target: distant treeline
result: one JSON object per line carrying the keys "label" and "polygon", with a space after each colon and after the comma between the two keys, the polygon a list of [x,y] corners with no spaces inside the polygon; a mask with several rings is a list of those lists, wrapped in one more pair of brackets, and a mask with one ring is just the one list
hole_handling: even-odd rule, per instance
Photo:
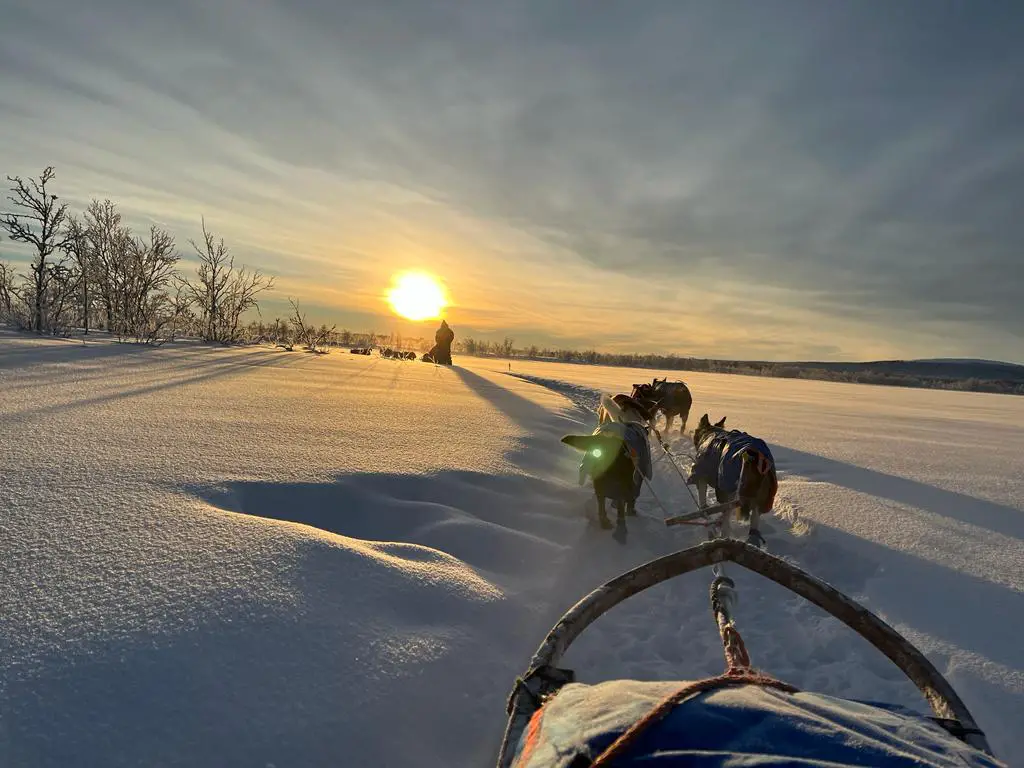
{"label": "distant treeline", "polygon": [[465,338],[456,342],[456,351],[471,355],[594,365],[748,375],[909,387],[1024,395],[1024,367],[1009,364],[962,361],[885,361],[857,363],[737,361],[638,353],[605,353],[596,351],[542,348],[534,345],[524,349],[515,349],[513,339],[505,338],[501,343]]}

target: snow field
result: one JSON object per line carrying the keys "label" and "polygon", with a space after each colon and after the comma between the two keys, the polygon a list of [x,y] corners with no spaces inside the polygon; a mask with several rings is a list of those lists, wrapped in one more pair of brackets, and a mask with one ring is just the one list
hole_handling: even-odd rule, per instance
{"label": "snow field", "polygon": [[[659,507],[646,490],[624,547],[582,518],[591,491],[576,486],[578,454],[557,442],[564,433],[590,430],[596,393],[623,391],[662,372],[514,362],[511,377],[505,361],[458,359],[455,369],[336,353],[323,357],[265,349],[213,349],[182,344],[157,349],[0,335],[0,657],[0,756],[10,765],[484,765],[492,763],[504,724],[506,694],[552,622],[588,591],[632,566],[702,539],[699,528],[665,529]],[[668,372],[686,379],[696,396],[690,428],[704,411],[767,439],[782,470],[779,510],[764,526],[769,548],[864,602],[920,645],[964,697],[1008,765],[1024,763],[1014,729],[1024,718],[1024,459],[1024,401],[1008,397]],[[734,570],[741,596],[736,618],[756,664],[792,683],[832,694],[924,706],[893,665],[844,627],[760,577]],[[721,651],[706,600],[710,574],[699,571],[635,597],[598,621],[566,656],[582,679],[683,679],[722,670]],[[663,460],[655,466],[654,491],[673,510],[693,507],[677,475]],[[675,433],[672,449],[682,455],[693,443]]]}

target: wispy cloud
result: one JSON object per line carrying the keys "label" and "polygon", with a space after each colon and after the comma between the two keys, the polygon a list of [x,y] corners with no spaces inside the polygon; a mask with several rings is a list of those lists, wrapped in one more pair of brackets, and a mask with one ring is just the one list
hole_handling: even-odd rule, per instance
{"label": "wispy cloud", "polygon": [[403,0],[371,5],[320,0],[139,3],[12,0],[0,33],[0,172],[27,175],[54,163],[64,195],[77,204],[109,195],[137,221],[159,220],[185,239],[196,235],[201,215],[247,259],[281,276],[281,288],[352,321],[387,313],[381,297],[394,270],[433,265],[449,282],[456,329],[615,349],[667,349],[711,356],[768,358],[965,355],[1024,359],[1024,217],[1024,105],[1019,85],[1024,75],[1024,11],[1011,4],[912,4],[882,8],[850,3],[515,3]]}

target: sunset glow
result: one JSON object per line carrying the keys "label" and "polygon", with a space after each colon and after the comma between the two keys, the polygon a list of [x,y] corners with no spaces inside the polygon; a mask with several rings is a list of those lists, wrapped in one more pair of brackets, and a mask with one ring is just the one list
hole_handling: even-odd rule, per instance
{"label": "sunset glow", "polygon": [[[443,0],[432,13],[416,3],[246,2],[164,4],[54,0],[9,0],[0,33],[4,64],[0,101],[0,180],[56,167],[52,191],[79,217],[92,199],[110,198],[135,234],[166,227],[185,258],[205,219],[241,264],[275,278],[275,288],[259,297],[268,317],[291,314],[288,296],[300,298],[312,321],[364,333],[383,328],[410,334],[440,312],[460,336],[540,350],[581,350],[772,362],[979,358],[1024,362],[1024,278],[1019,245],[1024,239],[1024,160],[1018,113],[1023,5],[1004,2],[968,17],[952,5],[923,4],[884,20],[866,4],[747,4],[742,12],[713,3],[594,6],[581,26],[570,5]],[[0,236],[0,261],[30,277],[34,247]],[[409,271],[433,277],[450,303],[427,300],[439,290],[420,278],[426,290],[397,288],[393,278]],[[870,47],[871,66],[848,67]],[[5,180],[0,209],[9,211]]]}
{"label": "sunset glow", "polygon": [[394,279],[392,287],[388,294],[389,304],[395,313],[409,320],[419,321],[437,318],[448,302],[444,290],[436,279],[426,273],[409,272],[397,275]]}

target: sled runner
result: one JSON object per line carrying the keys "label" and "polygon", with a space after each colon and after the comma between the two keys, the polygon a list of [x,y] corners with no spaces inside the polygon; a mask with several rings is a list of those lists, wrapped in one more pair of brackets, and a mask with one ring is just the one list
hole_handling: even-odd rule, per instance
{"label": "sled runner", "polygon": [[[749,544],[723,537],[646,563],[598,587],[567,612],[545,637],[522,678],[517,679],[508,703],[508,719],[497,768],[659,768],[671,766],[868,766],[1004,766],[993,755],[984,735],[957,693],[920,651],[866,608],[814,576]],[[734,583],[724,574],[724,562],[731,562],[758,573],[813,603],[850,627],[885,655],[915,684],[933,711],[930,717],[896,705],[850,700],[799,690],[754,669],[731,613],[736,596]],[[711,565],[716,574],[711,587],[711,607],[722,639],[727,671],[705,680],[650,682],[619,680],[590,685],[575,683],[573,672],[557,666],[572,642],[596,619],[627,598],[671,578]]]}

